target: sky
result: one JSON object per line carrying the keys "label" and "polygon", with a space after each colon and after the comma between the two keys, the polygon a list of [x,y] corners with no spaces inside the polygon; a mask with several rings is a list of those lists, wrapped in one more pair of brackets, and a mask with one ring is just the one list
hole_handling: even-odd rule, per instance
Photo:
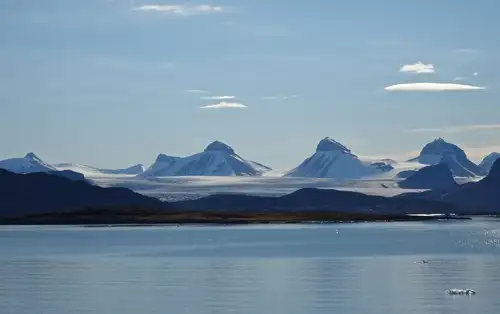
{"label": "sky", "polygon": [[328,136],[344,144],[359,156],[376,156],[403,159],[411,156],[437,136],[462,146],[474,161],[493,151],[500,151],[500,42],[498,38],[500,4],[498,0],[386,1],[276,0],[215,0],[182,2],[155,0],[1,0],[0,7],[0,158],[18,157],[32,151],[47,162],[71,162],[109,168],[119,168],[138,163],[151,164],[159,153],[184,156],[202,151],[209,142],[219,140],[231,145],[240,156],[280,169],[293,168],[313,153],[318,140]]}

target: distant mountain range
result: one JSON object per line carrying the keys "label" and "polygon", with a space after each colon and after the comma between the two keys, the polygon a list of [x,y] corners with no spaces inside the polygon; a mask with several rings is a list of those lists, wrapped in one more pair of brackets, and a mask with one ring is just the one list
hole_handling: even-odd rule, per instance
{"label": "distant mountain range", "polygon": [[[60,175],[40,172],[23,174],[14,173],[6,170],[0,170],[0,217],[21,217],[28,214],[58,213],[76,211],[88,208],[102,208],[113,207],[119,209],[139,208],[157,211],[180,212],[223,212],[230,213],[253,212],[333,212],[388,214],[433,213],[458,213],[471,214],[500,213],[500,160],[496,160],[487,176],[480,181],[417,193],[409,193],[393,197],[374,196],[355,192],[334,190],[304,189],[279,197],[267,197],[240,195],[213,195],[195,200],[167,203],[141,195],[124,188],[105,188],[94,186],[84,181],[74,180]],[[425,172],[446,174],[446,163],[428,168]],[[81,212],[81,219],[85,220],[85,212]],[[424,170],[419,171],[425,180]]]}
{"label": "distant mountain range", "polygon": [[[296,167],[283,173],[286,177],[309,177],[343,179],[357,179],[386,173],[398,178],[406,178],[423,166],[434,165],[442,163],[447,164],[454,177],[464,177],[468,178],[487,175],[494,161],[500,156],[497,152],[489,155],[478,165],[469,160],[465,152],[456,145],[439,138],[425,145],[418,156],[407,161],[406,164],[414,164],[413,170],[403,169],[398,168],[398,163],[391,159],[367,160],[360,158],[345,146],[331,138],[327,137],[318,142],[314,155],[307,158]],[[67,170],[82,174],[88,178],[103,176],[137,176],[143,178],[148,178],[168,176],[261,176],[271,172],[271,168],[261,163],[245,159],[236,153],[232,147],[219,141],[215,141],[207,146],[203,152],[184,157],[177,157],[164,154],[159,154],[154,163],[146,169],[141,163],[124,169],[105,169],[82,165],[68,163],[58,164],[50,164],[43,161],[33,153],[29,153],[21,158],[14,158],[0,161],[0,169],[5,169],[17,173],[49,172]]]}

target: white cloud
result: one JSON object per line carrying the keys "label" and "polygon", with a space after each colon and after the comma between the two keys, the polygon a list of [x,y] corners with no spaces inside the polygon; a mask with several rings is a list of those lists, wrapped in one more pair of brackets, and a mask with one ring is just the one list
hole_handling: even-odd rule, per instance
{"label": "white cloud", "polygon": [[421,92],[430,92],[453,91],[459,91],[482,90],[486,88],[484,87],[476,86],[459,84],[451,83],[406,83],[402,84],[399,84],[388,86],[384,88],[387,91],[403,91],[408,92],[412,91]]}
{"label": "white cloud", "polygon": [[474,76],[478,76],[480,74],[478,72],[474,72],[473,75]]}
{"label": "white cloud", "polygon": [[404,65],[400,68],[399,72],[408,72],[420,74],[429,73],[434,73],[435,71],[433,64],[425,64],[421,62],[417,62],[416,64],[410,64]]}
{"label": "white cloud", "polygon": [[500,130],[500,124],[476,124],[472,125],[450,126],[445,127],[431,128],[423,128],[417,129],[407,130],[404,132],[417,133],[458,133],[471,132],[485,130]]}
{"label": "white cloud", "polygon": [[453,81],[463,81],[466,79],[463,77],[458,76],[458,77],[453,78]]}
{"label": "white cloud", "polygon": [[296,98],[298,97],[295,95],[286,96],[288,95],[282,95],[280,96],[266,96],[262,98],[265,100],[279,100],[283,101]]}
{"label": "white cloud", "polygon": [[237,97],[233,96],[209,96],[205,97],[201,97],[201,99],[210,100],[225,100],[234,99]]}
{"label": "white cloud", "polygon": [[195,89],[190,89],[186,90],[183,92],[187,93],[202,94],[209,93],[209,92],[205,90]]}
{"label": "white cloud", "polygon": [[134,8],[134,10],[142,11],[159,12],[166,14],[186,16],[205,14],[214,13],[220,13],[224,11],[224,7],[204,4],[200,5],[192,5],[182,4],[168,5],[150,4],[148,5],[142,5],[138,7]]}
{"label": "white cloud", "polygon": [[222,101],[222,102],[215,104],[202,106],[199,108],[204,109],[218,109],[235,108],[244,109],[242,108],[247,108],[247,106],[243,104],[239,103],[230,102],[226,102]]}

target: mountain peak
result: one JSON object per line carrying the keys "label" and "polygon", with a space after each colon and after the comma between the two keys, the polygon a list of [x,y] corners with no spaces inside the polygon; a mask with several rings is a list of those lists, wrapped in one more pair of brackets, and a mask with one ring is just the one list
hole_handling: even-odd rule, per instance
{"label": "mountain peak", "polygon": [[317,146],[316,150],[317,152],[322,151],[338,151],[342,152],[351,153],[351,151],[343,145],[340,143],[329,137],[326,137],[320,141]]}
{"label": "mountain peak", "polygon": [[218,141],[214,141],[207,146],[204,151],[206,152],[211,151],[218,151],[225,152],[230,154],[234,154],[234,152],[233,148],[226,144],[222,142]]}
{"label": "mountain peak", "polygon": [[41,162],[41,159],[32,152],[30,152],[26,154],[24,158],[31,161]]}
{"label": "mountain peak", "polygon": [[467,158],[465,151],[455,144],[447,142],[442,138],[437,138],[425,145],[422,149],[418,157],[410,161],[417,161],[426,165],[434,165],[440,163],[446,163],[451,170],[454,176],[465,176],[467,177],[479,175],[483,172],[479,167]]}

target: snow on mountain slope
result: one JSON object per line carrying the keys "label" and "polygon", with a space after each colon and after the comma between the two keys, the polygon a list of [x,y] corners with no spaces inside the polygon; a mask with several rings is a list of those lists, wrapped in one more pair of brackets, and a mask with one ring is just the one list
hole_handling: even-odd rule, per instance
{"label": "snow on mountain slope", "polygon": [[471,177],[484,175],[481,168],[467,158],[466,153],[456,145],[448,142],[441,138],[438,138],[424,146],[418,157],[408,160],[411,162],[418,162],[425,165],[435,165],[442,162],[447,163],[454,176],[459,177]]}
{"label": "snow on mountain slope", "polygon": [[57,164],[53,166],[59,171],[68,170],[80,173],[87,177],[94,177],[106,175],[136,175],[144,172],[145,168],[142,164],[135,165],[124,169],[102,169],[89,166],[76,164],[67,163]]}
{"label": "snow on mountain slope", "polygon": [[296,177],[311,177],[324,178],[347,179],[352,179],[361,178],[367,176],[391,171],[394,168],[388,160],[368,161],[362,161],[345,146],[328,137],[326,137],[318,143],[315,153],[300,164],[299,166],[285,174],[285,176]]}
{"label": "snow on mountain slope", "polygon": [[256,162],[246,160],[241,157],[229,146],[219,141],[215,141],[207,146],[203,152],[193,155],[185,157],[174,157],[161,154],[157,157],[156,161],[143,173],[138,175],[142,177],[187,176],[260,176],[271,169],[268,167]]}
{"label": "snow on mountain slope", "polygon": [[500,158],[500,153],[494,152],[484,158],[479,165],[479,167],[483,170],[484,174],[488,174],[489,173],[492,166],[496,160]]}
{"label": "snow on mountain slope", "polygon": [[0,168],[13,172],[18,173],[25,173],[44,172],[57,171],[57,169],[50,165],[46,163],[39,158],[33,153],[27,153],[24,157],[20,158],[13,158],[0,161]]}

